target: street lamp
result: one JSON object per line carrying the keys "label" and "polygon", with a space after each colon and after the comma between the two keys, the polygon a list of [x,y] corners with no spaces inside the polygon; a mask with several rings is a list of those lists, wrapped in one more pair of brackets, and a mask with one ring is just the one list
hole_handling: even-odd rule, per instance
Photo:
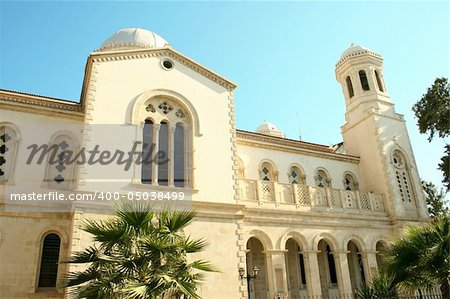
{"label": "street lamp", "polygon": [[247,276],[244,276],[246,271],[245,270],[243,267],[240,267],[238,271],[239,273],[240,279],[242,279],[246,278],[248,282],[249,281],[252,279],[256,279],[259,274],[260,269],[256,266],[254,266],[252,270],[252,275],[251,275],[247,273]]}
{"label": "street lamp", "polygon": [[246,274],[246,270],[242,267],[241,266],[238,270],[239,274],[241,280],[245,278],[247,281],[247,290],[249,298],[250,298],[250,280],[252,279],[256,279],[259,274],[260,269],[256,266],[254,266],[252,270],[252,274],[251,276],[248,272],[246,276],[243,276]]}

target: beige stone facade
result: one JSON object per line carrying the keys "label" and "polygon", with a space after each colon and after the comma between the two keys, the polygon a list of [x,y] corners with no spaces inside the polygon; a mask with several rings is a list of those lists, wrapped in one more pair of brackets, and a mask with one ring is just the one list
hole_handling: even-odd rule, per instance
{"label": "beige stone facade", "polygon": [[[381,56],[365,48],[351,45],[336,64],[336,79],[342,85],[346,107],[346,122],[342,127],[343,143],[332,147],[289,139],[271,123],[264,123],[254,132],[238,130],[235,125],[233,83],[178,52],[156,34],[140,29],[126,29],[118,32],[88,57],[80,103],[4,90],[0,92],[0,146],[9,149],[0,153],[0,175],[0,298],[67,298],[62,286],[64,274],[76,268],[59,262],[55,287],[42,287],[41,266],[46,237],[52,234],[60,239],[58,260],[62,261],[92,243],[91,237],[78,228],[85,219],[103,219],[111,214],[111,201],[96,202],[68,201],[56,206],[51,203],[35,202],[38,211],[23,210],[19,201],[11,202],[10,194],[22,192],[84,194],[113,191],[122,194],[137,192],[182,192],[191,199],[198,216],[188,232],[193,236],[206,238],[211,246],[197,256],[211,261],[221,271],[207,276],[199,292],[203,298],[242,298],[263,299],[343,296],[349,294],[364,281],[369,281],[382,261],[378,252],[406,223],[426,221],[427,212],[413,153],[402,115],[396,113],[384,82]],[[141,141],[151,135],[160,149],[166,148],[170,159],[167,168],[134,164],[125,172],[122,165],[77,165],[59,170],[48,164],[27,164],[31,144],[66,144],[74,148],[121,145],[118,140]],[[250,276],[255,265],[260,271],[257,278],[248,280],[239,276],[240,267]],[[123,133],[109,128],[128,127]],[[151,132],[142,134],[151,123]]]}

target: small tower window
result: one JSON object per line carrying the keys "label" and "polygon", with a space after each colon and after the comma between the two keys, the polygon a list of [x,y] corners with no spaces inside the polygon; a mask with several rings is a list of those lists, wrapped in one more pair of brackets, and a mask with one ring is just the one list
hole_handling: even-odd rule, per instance
{"label": "small tower window", "polygon": [[52,288],[56,287],[58,272],[58,264],[59,260],[60,248],[61,241],[59,236],[53,233],[46,235],[43,242],[40,267],[38,287],[43,288]]}
{"label": "small tower window", "polygon": [[351,98],[354,96],[354,92],[352,84],[351,79],[348,75],[346,78],[346,82],[349,95],[350,99]]}
{"label": "small tower window", "polygon": [[360,80],[362,88],[364,91],[368,91],[370,90],[368,81],[366,73],[364,70],[360,70],[359,73]]}
{"label": "small tower window", "polygon": [[378,87],[378,88],[381,92],[385,92],[384,91],[381,79],[378,71],[376,70],[374,70],[375,75]]}

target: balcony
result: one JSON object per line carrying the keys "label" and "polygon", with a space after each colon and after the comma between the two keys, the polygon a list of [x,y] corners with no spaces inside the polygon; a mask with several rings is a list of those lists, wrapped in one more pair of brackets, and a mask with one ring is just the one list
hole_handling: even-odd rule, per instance
{"label": "balcony", "polygon": [[296,184],[287,184],[258,180],[238,179],[240,199],[245,204],[250,205],[272,207],[305,210],[329,211],[356,214],[363,214],[386,215],[384,200],[383,196],[369,192],[352,191],[330,188],[324,188],[306,185]]}

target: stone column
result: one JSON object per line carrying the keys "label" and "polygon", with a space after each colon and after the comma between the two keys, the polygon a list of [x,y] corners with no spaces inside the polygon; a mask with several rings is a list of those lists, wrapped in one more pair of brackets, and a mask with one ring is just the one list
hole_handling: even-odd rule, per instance
{"label": "stone column", "polygon": [[366,282],[370,282],[375,274],[378,272],[378,266],[376,257],[377,251],[363,251],[365,252],[361,252],[362,260],[363,260],[364,272],[366,276]]}
{"label": "stone column", "polygon": [[318,258],[318,253],[321,251],[313,250],[303,250],[302,253],[304,258],[305,264],[305,269],[307,288],[308,296],[311,298],[321,298],[322,294],[321,286],[320,281],[320,276]]}
{"label": "stone column", "polygon": [[[277,250],[266,250],[262,252],[266,255],[266,260],[267,280],[267,287],[268,291],[267,294],[268,298],[275,298],[276,292],[275,287],[276,289],[276,284],[275,277],[276,279],[275,270],[273,264],[273,258],[277,259],[276,254]],[[283,256],[283,260],[284,262],[284,258]],[[279,261],[276,262],[279,263]]]}
{"label": "stone column", "polygon": [[[268,298],[283,299],[287,299],[288,293],[287,281],[286,268],[286,262],[285,255],[287,252],[287,250],[267,250],[265,252],[268,258],[269,256],[271,261],[267,260],[267,264],[269,269],[268,274],[270,273],[272,275],[268,275],[269,282],[270,297]],[[273,288],[270,288],[271,284]],[[272,276],[272,278],[269,277]]]}
{"label": "stone column", "polygon": [[350,251],[335,251],[331,253],[333,253],[335,261],[336,266],[336,270],[338,277],[338,283],[339,293],[341,298],[345,298],[349,296],[353,293],[350,275],[347,255]]}
{"label": "stone column", "polygon": [[[157,156],[159,149],[159,134],[160,124],[153,124],[153,138],[155,146],[154,151],[155,156],[153,157],[157,158]],[[153,161],[152,164],[152,185],[158,185],[158,166],[157,162],[159,161]]]}

